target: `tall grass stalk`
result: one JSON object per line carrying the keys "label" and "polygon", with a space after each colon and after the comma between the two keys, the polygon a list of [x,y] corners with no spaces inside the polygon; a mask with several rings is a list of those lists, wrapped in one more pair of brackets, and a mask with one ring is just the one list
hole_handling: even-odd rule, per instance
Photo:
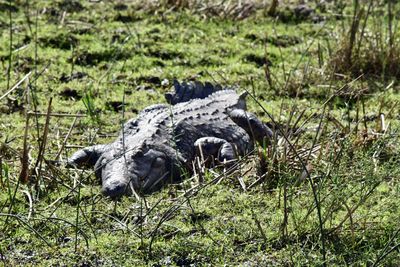
{"label": "tall grass stalk", "polygon": [[35,184],[38,196],[39,196],[40,188],[40,180],[43,178],[41,177],[42,167],[43,162],[45,159],[45,152],[47,144],[48,138],[49,127],[50,123],[52,106],[52,98],[53,100],[52,96],[49,100],[47,111],[46,119],[43,131],[42,137],[40,141],[40,145],[38,155],[38,157],[36,161],[34,171],[35,169],[36,175],[36,179]]}
{"label": "tall grass stalk", "polygon": [[[42,72],[38,74],[38,45],[39,47],[38,40],[38,33],[39,15],[39,11],[36,7],[35,9],[35,25],[34,46],[34,75],[33,84],[30,84],[30,91],[29,89],[30,94],[30,98],[28,98],[27,97],[29,105],[34,108],[33,109],[35,113],[38,113],[38,98],[36,94],[37,90],[37,81]],[[40,148],[40,132],[39,119],[37,115],[34,116],[35,122],[37,138],[38,145]],[[45,70],[44,68],[43,71]]]}
{"label": "tall grass stalk", "polygon": [[3,159],[1,155],[0,156],[0,188],[3,189],[5,188],[3,177]]}
{"label": "tall grass stalk", "polygon": [[272,1],[268,9],[267,15],[268,14],[270,16],[275,16],[277,12],[277,9],[279,5],[279,0],[272,0]]}
{"label": "tall grass stalk", "polygon": [[353,3],[353,16],[352,23],[350,28],[349,37],[349,41],[347,51],[346,50],[347,53],[345,57],[348,64],[351,65],[352,59],[352,53],[354,45],[356,41],[356,36],[359,26],[360,17],[362,13],[362,9],[359,9],[359,0],[354,0]]}
{"label": "tall grass stalk", "polygon": [[75,233],[75,240],[74,249],[76,253],[78,249],[78,240],[79,222],[79,215],[81,200],[81,182],[79,179],[77,182],[77,190],[76,195],[77,201],[75,219],[75,225],[74,229]]}
{"label": "tall grass stalk", "polygon": [[362,42],[363,44],[363,39],[365,35],[365,32],[368,20],[370,16],[373,6],[373,1],[375,0],[370,0],[368,4],[368,5],[365,17],[364,16],[363,24],[361,30],[359,39],[356,51],[356,55],[359,55],[360,50],[361,46]]}
{"label": "tall grass stalk", "polygon": [[[10,179],[9,172],[9,167],[6,163],[2,163],[1,168],[1,174],[2,182],[4,178],[4,182],[7,192],[8,196],[8,200],[11,204],[12,202],[12,195]],[[6,207],[7,203],[6,201],[2,206],[0,210],[0,212],[3,212],[3,209]],[[8,212],[10,212],[9,210]]]}
{"label": "tall grass stalk", "polygon": [[12,2],[12,0],[8,0],[10,8],[8,9],[9,17],[9,52],[8,59],[7,78],[7,92],[10,88],[11,69],[12,67],[12,58],[13,46],[12,48],[13,42],[13,27],[12,10],[11,6]]}
{"label": "tall grass stalk", "polygon": [[394,17],[393,14],[393,0],[389,0],[387,1],[388,15],[388,28],[389,46],[389,50],[391,53],[393,46],[394,42],[393,29],[393,25],[392,27]]}

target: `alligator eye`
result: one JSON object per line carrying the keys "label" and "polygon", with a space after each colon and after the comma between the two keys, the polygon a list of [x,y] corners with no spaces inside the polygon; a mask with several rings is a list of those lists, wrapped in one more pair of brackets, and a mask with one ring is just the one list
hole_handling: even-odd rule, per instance
{"label": "alligator eye", "polygon": [[132,158],[136,158],[143,157],[144,153],[143,155],[143,151],[140,150],[138,151],[134,154],[133,153]]}
{"label": "alligator eye", "polygon": [[158,168],[163,166],[165,162],[165,160],[163,158],[160,157],[156,158],[153,162],[153,167]]}

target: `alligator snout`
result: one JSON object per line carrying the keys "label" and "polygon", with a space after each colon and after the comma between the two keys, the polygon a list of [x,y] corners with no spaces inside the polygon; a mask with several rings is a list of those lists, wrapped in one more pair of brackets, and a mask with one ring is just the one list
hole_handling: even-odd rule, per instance
{"label": "alligator snout", "polygon": [[101,165],[101,172],[100,176],[102,180],[102,194],[113,199],[118,199],[125,195],[131,195],[132,193],[130,182],[128,175],[127,169],[123,160],[117,158],[116,160],[108,162],[109,163]]}
{"label": "alligator snout", "polygon": [[102,189],[102,193],[106,196],[107,196],[113,199],[117,199],[123,196],[124,195],[129,195],[130,193],[130,188],[128,183],[123,182],[116,180],[118,181],[112,181],[107,183],[103,185]]}

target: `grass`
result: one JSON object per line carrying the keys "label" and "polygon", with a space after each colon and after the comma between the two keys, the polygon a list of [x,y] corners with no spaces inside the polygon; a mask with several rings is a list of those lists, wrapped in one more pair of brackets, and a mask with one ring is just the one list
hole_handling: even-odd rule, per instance
{"label": "grass", "polygon": [[[217,5],[213,7],[197,1],[154,1],[145,5],[105,2],[58,1],[52,4],[39,1],[0,1],[0,57],[2,74],[0,80],[0,263],[6,265],[147,266],[195,266],[235,265],[246,266],[293,265],[374,265],[395,266],[400,264],[399,207],[399,99],[397,73],[392,67],[397,61],[397,18],[398,4],[376,1],[369,11],[362,1],[346,6],[340,1],[315,9],[314,14],[325,19],[320,23],[313,23],[316,18],[297,16],[292,5],[280,2],[271,13],[270,6],[229,6]],[[79,147],[112,141],[125,121],[150,104],[165,102],[162,94],[168,91],[173,79],[211,81],[248,90],[254,98],[248,97],[248,108],[263,120],[276,126],[277,139],[240,161],[232,170],[212,169],[189,178],[179,185],[171,185],[159,192],[141,199],[129,196],[116,203],[100,195],[100,185],[91,170],[74,170],[52,165],[51,160],[64,160]],[[350,50],[352,61],[346,61]]]}

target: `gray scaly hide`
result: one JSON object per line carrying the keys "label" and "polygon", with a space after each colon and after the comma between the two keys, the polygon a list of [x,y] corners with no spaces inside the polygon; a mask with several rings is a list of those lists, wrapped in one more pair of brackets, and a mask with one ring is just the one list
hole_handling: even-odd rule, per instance
{"label": "gray scaly hide", "polygon": [[266,138],[270,138],[272,134],[270,130],[252,114],[246,112],[245,95],[239,95],[233,90],[198,82],[182,83],[174,82],[175,92],[166,94],[166,99],[172,105],[162,104],[153,105],[141,111],[137,118],[126,122],[121,134],[113,143],[88,147],[78,151],[68,159],[68,164],[75,166],[94,166],[96,176],[102,180],[102,191],[105,195],[115,198],[135,192],[141,195],[151,193],[158,190],[165,184],[180,181],[182,170],[191,171],[192,162],[201,150],[205,157],[213,156],[220,160],[232,160],[252,150],[253,146],[253,139],[260,141]]}

